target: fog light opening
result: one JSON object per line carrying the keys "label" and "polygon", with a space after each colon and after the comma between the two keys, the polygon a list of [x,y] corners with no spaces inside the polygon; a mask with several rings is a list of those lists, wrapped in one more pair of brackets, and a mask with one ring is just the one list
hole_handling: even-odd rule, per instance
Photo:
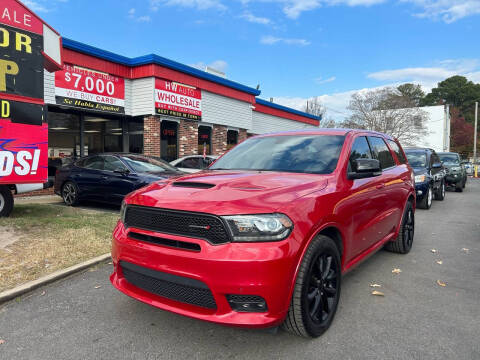
{"label": "fog light opening", "polygon": [[268,310],[267,305],[265,301],[262,297],[253,295],[227,295],[226,297],[228,302],[233,310],[239,312],[265,312]]}

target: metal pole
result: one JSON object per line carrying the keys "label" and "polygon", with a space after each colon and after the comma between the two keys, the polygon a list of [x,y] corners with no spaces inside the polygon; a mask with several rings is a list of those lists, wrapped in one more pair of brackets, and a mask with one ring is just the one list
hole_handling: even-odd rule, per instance
{"label": "metal pole", "polygon": [[474,160],[474,164],[476,164],[477,156],[476,157],[477,147],[477,128],[478,110],[478,102],[475,102],[475,116],[474,135],[474,156],[473,154]]}

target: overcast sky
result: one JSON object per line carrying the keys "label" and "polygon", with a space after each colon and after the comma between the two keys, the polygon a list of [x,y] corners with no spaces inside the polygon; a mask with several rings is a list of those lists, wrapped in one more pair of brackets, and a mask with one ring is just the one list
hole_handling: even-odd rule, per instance
{"label": "overcast sky", "polygon": [[338,120],[345,116],[350,95],[357,90],[407,82],[420,83],[427,91],[439,81],[455,74],[461,74],[480,82],[480,49],[476,44],[480,30],[480,0],[197,0],[24,0],[28,5],[64,36],[79,41],[127,56],[137,56],[153,53],[187,64],[202,67],[209,65],[226,72],[228,78],[252,86],[260,85],[263,99],[272,97],[278,102],[298,108],[309,98],[320,95],[328,110],[328,114]]}

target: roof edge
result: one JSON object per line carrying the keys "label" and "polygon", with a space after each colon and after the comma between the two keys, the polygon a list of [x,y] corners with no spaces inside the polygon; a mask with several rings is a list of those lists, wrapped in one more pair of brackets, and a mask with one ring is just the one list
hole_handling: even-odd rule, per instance
{"label": "roof edge", "polygon": [[301,111],[281,105],[265,100],[260,98],[256,98],[256,103],[279,110],[287,112],[300,116],[309,118],[317,121],[321,121],[322,117],[321,116],[317,116]]}
{"label": "roof edge", "polygon": [[153,54],[132,58],[127,57],[67,38],[62,38],[64,47],[70,50],[76,51],[102,59],[130,67],[134,67],[149,64],[154,64],[165,67],[193,76],[225,86],[243,92],[256,96],[260,95],[261,91],[239,83],[211,74],[187,65]]}

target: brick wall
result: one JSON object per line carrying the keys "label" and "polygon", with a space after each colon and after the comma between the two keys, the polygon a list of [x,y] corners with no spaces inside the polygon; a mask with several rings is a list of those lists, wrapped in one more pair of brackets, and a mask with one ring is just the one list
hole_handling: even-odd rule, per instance
{"label": "brick wall", "polygon": [[160,122],[158,117],[154,116],[149,116],[144,118],[144,154],[154,156],[160,156]]}
{"label": "brick wall", "polygon": [[196,155],[198,152],[198,122],[187,120],[182,119],[179,124],[178,131],[178,143],[179,147],[178,152],[178,156],[181,157],[189,155]]}
{"label": "brick wall", "polygon": [[54,189],[55,188],[51,187],[47,189],[38,190],[36,191],[19,194],[14,195],[14,197],[27,197],[31,196],[50,195],[54,195]]}
{"label": "brick wall", "polygon": [[243,129],[240,129],[238,135],[238,143],[240,143],[247,139],[248,135],[247,137],[247,131]]}
{"label": "brick wall", "polygon": [[226,126],[214,125],[212,131],[212,154],[217,155],[223,155],[227,150],[227,128]]}

